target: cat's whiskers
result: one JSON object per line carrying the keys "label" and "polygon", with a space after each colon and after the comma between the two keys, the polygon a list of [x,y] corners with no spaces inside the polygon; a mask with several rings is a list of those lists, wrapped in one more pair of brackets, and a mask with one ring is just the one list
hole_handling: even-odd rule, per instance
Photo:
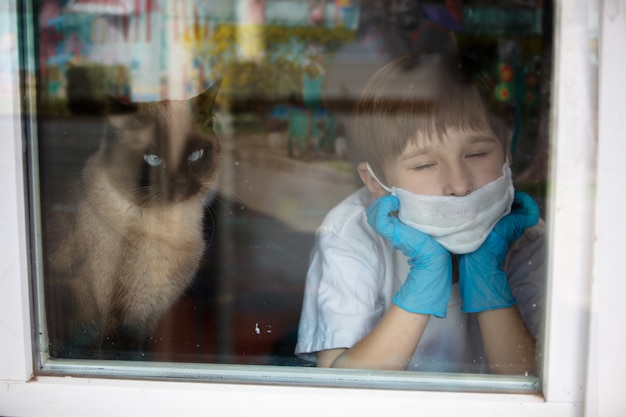
{"label": "cat's whiskers", "polygon": [[240,205],[242,204],[235,201],[226,200],[220,197],[219,193],[215,198],[215,201],[221,205],[222,208],[223,206],[224,211],[236,224],[240,224],[240,223],[233,210],[232,206],[236,203]]}
{"label": "cat's whiskers", "polygon": [[[206,239],[207,247],[212,244],[215,237],[216,220],[215,219],[214,214],[210,206],[208,206],[206,211],[208,214],[208,216],[206,216],[210,222],[210,225],[211,235]],[[206,225],[204,225],[204,229],[206,232]]]}
{"label": "cat's whiskers", "polygon": [[217,182],[219,183],[216,183],[218,192],[224,195],[227,195],[232,196],[238,201],[246,205],[250,205],[248,201],[239,193],[236,190],[234,186],[228,186],[225,184],[221,183]]}
{"label": "cat's whiskers", "polygon": [[135,190],[136,193],[141,196],[142,205],[150,205],[148,206],[154,205],[162,201],[162,193],[157,191],[155,186],[151,185],[145,185],[147,186],[136,187]]}

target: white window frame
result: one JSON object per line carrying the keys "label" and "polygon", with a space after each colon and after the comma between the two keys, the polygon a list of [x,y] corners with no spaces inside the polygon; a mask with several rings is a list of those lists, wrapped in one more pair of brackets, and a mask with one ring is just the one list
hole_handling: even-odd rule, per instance
{"label": "white window frame", "polygon": [[[400,414],[482,416],[486,414],[541,417],[617,415],[625,402],[620,391],[626,368],[622,355],[626,348],[626,336],[620,318],[626,317],[626,279],[619,269],[626,227],[621,204],[626,187],[623,180],[626,122],[626,80],[622,75],[626,66],[626,53],[617,52],[626,36],[626,9],[622,0],[605,0],[601,9],[595,0],[559,0],[555,6],[556,22],[552,128],[549,229],[549,284],[541,395],[418,391],[362,388],[341,388],[239,384],[45,376],[34,377],[33,329],[31,322],[30,263],[26,206],[24,141],[16,70],[13,94],[0,102],[0,187],[3,202],[0,206],[0,415],[124,416],[137,414],[157,416],[186,415],[208,415],[221,411],[234,415],[255,413],[285,415],[319,416],[328,411],[370,415]],[[590,17],[600,12],[599,84],[591,62]],[[0,13],[0,28],[9,25],[17,36],[15,13]],[[600,109],[597,120],[594,114],[597,103]],[[11,9],[19,0],[11,0]]]}

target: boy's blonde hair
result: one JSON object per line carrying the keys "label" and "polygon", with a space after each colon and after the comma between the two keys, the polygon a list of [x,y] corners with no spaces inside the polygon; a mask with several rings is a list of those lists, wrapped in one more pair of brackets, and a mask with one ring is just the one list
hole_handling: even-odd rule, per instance
{"label": "boy's blonde hair", "polygon": [[506,153],[510,138],[510,133],[503,123],[485,103],[475,83],[485,84],[490,82],[489,77],[469,63],[439,54],[422,54],[414,53],[390,62],[374,74],[368,81],[354,107],[351,125],[351,139],[362,161],[367,161],[378,176],[384,181],[384,166],[394,161],[404,150],[408,142],[422,136],[438,141],[448,129],[490,130],[501,140]]}

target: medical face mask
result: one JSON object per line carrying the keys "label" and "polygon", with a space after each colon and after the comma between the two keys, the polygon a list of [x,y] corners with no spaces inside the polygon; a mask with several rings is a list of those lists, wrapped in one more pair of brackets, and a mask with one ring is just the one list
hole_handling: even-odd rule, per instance
{"label": "medical face mask", "polygon": [[510,212],[514,196],[514,189],[510,168],[507,161],[504,165],[502,171],[502,176],[465,196],[436,196],[415,194],[400,188],[392,187],[387,187],[380,182],[369,165],[367,167],[371,175],[384,189],[398,197],[399,201],[399,208],[398,217],[401,222],[416,229],[432,236],[445,248],[452,253],[457,254],[471,253],[480,247],[497,222]]}

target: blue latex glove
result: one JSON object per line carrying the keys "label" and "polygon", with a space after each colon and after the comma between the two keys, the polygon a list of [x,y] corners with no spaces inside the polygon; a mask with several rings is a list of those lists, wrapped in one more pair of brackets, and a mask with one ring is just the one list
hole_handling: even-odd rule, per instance
{"label": "blue latex glove", "polygon": [[446,316],[451,287],[452,275],[451,255],[432,237],[400,222],[395,214],[399,207],[399,199],[393,195],[386,195],[375,201],[367,210],[368,223],[379,234],[391,242],[392,247],[401,251],[409,258],[410,271],[405,282],[392,299],[394,303],[406,311],[423,314],[431,314],[441,318]]}
{"label": "blue latex glove", "polygon": [[527,194],[516,190],[511,212],[499,220],[482,245],[475,252],[459,256],[459,287],[463,305],[461,310],[468,313],[509,307],[515,303],[508,282],[506,274],[501,267],[508,251],[510,243],[520,238],[526,228],[536,225],[539,220],[540,213],[537,203]]}

